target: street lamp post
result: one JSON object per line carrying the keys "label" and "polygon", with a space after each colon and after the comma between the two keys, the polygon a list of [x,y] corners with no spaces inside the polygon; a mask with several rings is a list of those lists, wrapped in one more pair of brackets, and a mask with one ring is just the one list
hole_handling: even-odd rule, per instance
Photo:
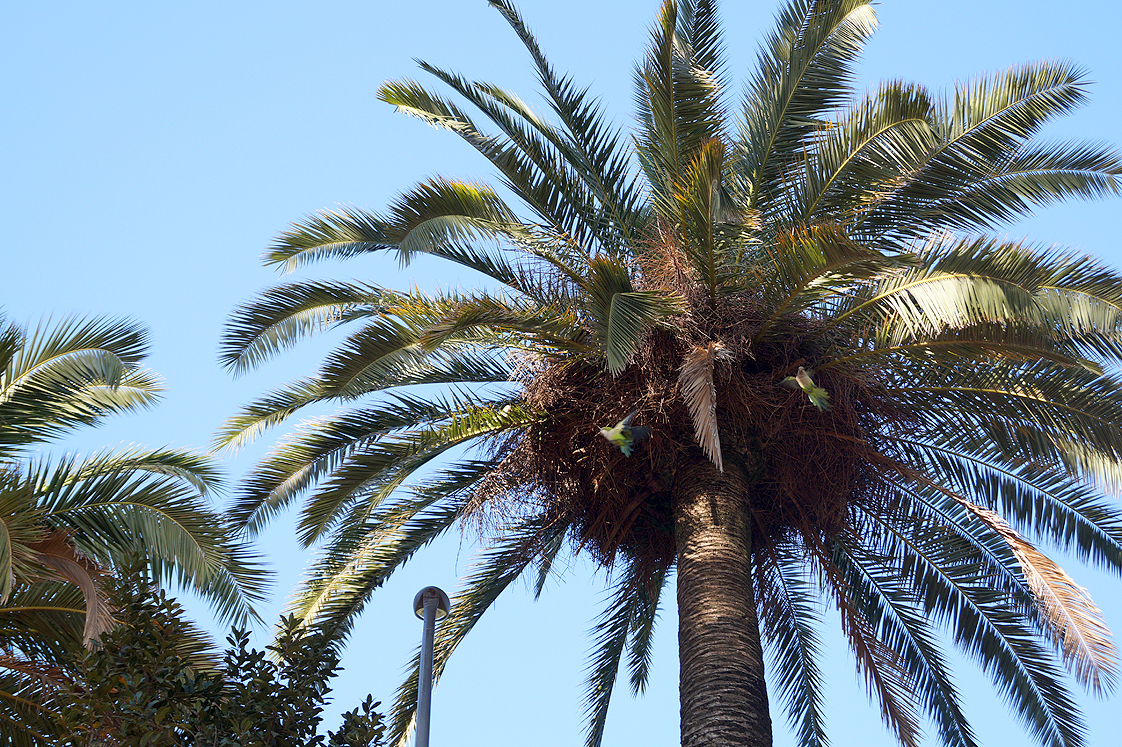
{"label": "street lamp post", "polygon": [[435,621],[448,615],[451,603],[445,592],[434,586],[429,586],[418,592],[414,599],[413,608],[415,615],[423,621],[422,647],[418,685],[417,708],[417,723],[415,747],[428,747],[431,697],[433,673],[433,657]]}

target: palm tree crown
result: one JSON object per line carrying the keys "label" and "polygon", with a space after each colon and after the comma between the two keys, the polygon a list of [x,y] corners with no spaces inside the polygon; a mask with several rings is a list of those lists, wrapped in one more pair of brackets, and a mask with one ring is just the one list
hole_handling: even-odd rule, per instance
{"label": "palm tree crown", "polygon": [[139,365],[147,349],[146,331],[134,323],[107,319],[46,321],[30,329],[0,319],[0,739],[14,746],[52,744],[52,692],[66,681],[67,658],[114,623],[103,588],[105,574],[141,562],[154,579],[174,580],[210,601],[222,618],[243,623],[253,613],[251,602],[262,597],[264,576],[243,543],[235,539],[229,523],[208,506],[208,493],[221,481],[212,460],[182,450],[133,448],[51,458],[37,453],[36,448],[109,417],[153,405],[162,391],[158,377]]}
{"label": "palm tree crown", "polygon": [[[265,259],[291,272],[311,261],[389,250],[405,263],[418,254],[434,255],[487,277],[482,289],[405,293],[363,283],[299,282],[277,286],[235,312],[223,341],[223,361],[244,371],[322,327],[355,328],[315,374],[262,397],[229,422],[219,440],[239,445],[313,402],[335,401],[348,406],[283,441],[243,482],[235,518],[253,531],[302,495],[301,538],[323,546],[296,608],[308,620],[344,629],[382,582],[424,544],[461,522],[479,521],[491,540],[440,629],[435,672],[504,588],[529,571],[539,592],[560,552],[586,553],[614,574],[613,600],[598,625],[589,684],[589,745],[598,745],[613,684],[625,654],[633,690],[644,688],[659,597],[673,573],[678,597],[683,745],[771,744],[763,650],[801,745],[824,745],[817,632],[822,598],[840,609],[843,630],[887,722],[902,744],[916,744],[924,713],[946,745],[975,745],[937,634],[941,630],[984,669],[1041,745],[1082,745],[1083,726],[1059,664],[1096,692],[1113,687],[1117,656],[1100,614],[1084,591],[1031,543],[1041,540],[1118,571],[1122,568],[1122,516],[1099,493],[1122,477],[1122,391],[1107,369],[1121,354],[1122,277],[1087,256],[994,238],[987,231],[1054,201],[1119,193],[1122,160],[1105,146],[1040,143],[1042,125],[1085,101],[1084,74],[1068,63],[1036,63],[975,80],[940,98],[917,85],[892,81],[860,97],[853,92],[854,65],[877,20],[865,0],[788,0],[738,105],[728,102],[716,5],[705,0],[665,1],[636,74],[638,127],[630,139],[609,126],[600,103],[550,66],[520,16],[505,0],[492,0],[529,50],[553,120],[497,86],[421,64],[489,122],[485,131],[461,105],[408,80],[383,84],[382,100],[465,139],[497,167],[505,189],[436,177],[403,194],[383,216],[354,210],[316,214],[282,235]],[[396,735],[405,739],[416,685],[416,673],[398,695]]]}

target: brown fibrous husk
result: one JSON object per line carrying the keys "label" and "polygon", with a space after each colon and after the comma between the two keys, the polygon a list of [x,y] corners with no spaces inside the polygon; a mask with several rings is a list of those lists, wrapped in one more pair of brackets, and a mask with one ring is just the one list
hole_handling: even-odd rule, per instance
{"label": "brown fibrous husk", "polygon": [[[676,476],[688,461],[707,459],[695,439],[694,423],[679,391],[678,374],[688,348],[716,340],[733,354],[715,366],[716,413],[724,462],[745,470],[752,489],[744,496],[754,521],[752,548],[765,553],[782,543],[803,540],[815,545],[844,531],[851,506],[875,504],[884,492],[876,470],[870,467],[868,434],[907,425],[909,419],[878,392],[875,372],[838,364],[816,374],[815,383],[829,391],[831,410],[821,413],[801,391],[778,384],[800,366],[810,369],[825,357],[826,345],[822,323],[797,313],[774,321],[759,335],[765,317],[756,298],[746,293],[695,306],[671,331],[654,330],[641,342],[631,364],[616,378],[591,359],[540,360],[524,373],[524,404],[546,417],[498,449],[499,466],[479,490],[478,503],[536,513],[570,528],[575,546],[609,568],[622,553],[652,571],[669,569],[675,561],[673,509]],[[651,427],[651,437],[637,444],[630,458],[599,435],[600,428],[613,426],[632,411],[638,411],[632,425]]]}

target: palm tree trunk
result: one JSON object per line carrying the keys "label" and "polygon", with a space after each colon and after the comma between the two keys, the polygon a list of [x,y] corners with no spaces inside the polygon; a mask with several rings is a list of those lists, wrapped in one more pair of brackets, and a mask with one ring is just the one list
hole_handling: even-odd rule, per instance
{"label": "palm tree trunk", "polygon": [[719,471],[703,456],[676,475],[674,514],[677,555],[677,595],[679,615],[681,738],[682,747],[771,747],[772,735],[759,630],[751,579],[750,516],[746,499],[748,484],[740,467],[727,464],[725,473]]}

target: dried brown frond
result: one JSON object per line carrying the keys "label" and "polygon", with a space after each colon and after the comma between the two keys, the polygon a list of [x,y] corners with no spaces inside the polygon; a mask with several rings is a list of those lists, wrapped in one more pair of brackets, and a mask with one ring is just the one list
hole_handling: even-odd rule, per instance
{"label": "dried brown frond", "polygon": [[1118,653],[1102,613],[1084,588],[1080,586],[1058,565],[1021,536],[997,513],[973,504],[956,495],[954,499],[999,534],[1016,556],[1025,578],[1037,601],[1043,620],[1061,651],[1063,659],[1073,671],[1077,679],[1097,693],[1113,691],[1117,679]]}
{"label": "dried brown frond", "polygon": [[68,532],[56,530],[51,532],[42,539],[30,545],[28,549],[33,553],[35,561],[52,570],[59,580],[76,585],[81,591],[86,605],[86,617],[82,640],[89,648],[101,633],[111,628],[114,623],[100,579],[107,574],[95,563],[80,555],[72,543]]}
{"label": "dried brown frond", "polygon": [[900,744],[909,747],[918,747],[921,732],[914,680],[903,666],[900,654],[877,636],[864,618],[860,618],[861,624],[851,626],[845,630],[860,673],[864,674],[868,695],[878,699],[883,722],[895,735]]}
{"label": "dried brown frond", "polygon": [[679,294],[688,299],[701,291],[694,278],[676,232],[659,219],[641,244],[639,266],[640,272],[636,286],[645,289],[658,289]]}
{"label": "dried brown frond", "polygon": [[719,432],[716,415],[716,388],[713,377],[715,364],[719,360],[731,360],[732,356],[721,342],[712,341],[704,346],[695,346],[686,352],[679,374],[679,385],[694,425],[695,437],[705,453],[720,472],[724,471]]}
{"label": "dried brown frond", "polygon": [[0,653],[0,668],[21,673],[38,682],[57,687],[69,682],[66,672],[60,667],[37,660],[31,659],[22,655],[6,653]]}
{"label": "dried brown frond", "polygon": [[858,672],[864,675],[868,694],[879,701],[882,719],[902,745],[916,746],[921,735],[916,697],[916,681],[903,664],[903,655],[883,641],[868,618],[855,607],[850,593],[842,579],[842,575],[821,543],[811,543],[808,548],[807,559],[817,571],[822,587],[834,601],[840,614],[841,624],[856,662]]}
{"label": "dried brown frond", "polygon": [[1024,577],[1036,600],[1042,622],[1049,631],[1065,662],[1080,681],[1097,693],[1113,691],[1117,681],[1118,654],[1104,616],[1084,588],[1078,585],[1063,569],[1024,538],[997,513],[975,504],[917,472],[886,457],[874,453],[869,456],[883,467],[895,471],[909,480],[933,489],[952,499],[985,524],[1003,539],[1016,557]]}

